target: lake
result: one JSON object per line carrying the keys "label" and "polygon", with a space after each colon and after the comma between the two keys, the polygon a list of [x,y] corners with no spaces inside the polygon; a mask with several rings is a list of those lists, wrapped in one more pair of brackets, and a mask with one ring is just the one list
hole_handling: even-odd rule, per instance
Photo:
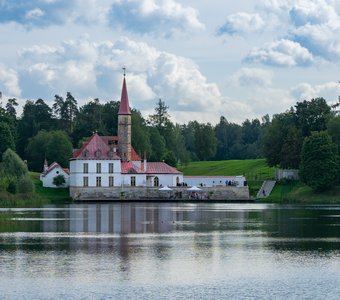
{"label": "lake", "polygon": [[40,208],[22,208],[0,209],[0,299],[197,299],[340,299],[340,206],[292,206],[257,204],[157,203],[111,203],[107,204],[76,204],[61,206],[47,206]]}

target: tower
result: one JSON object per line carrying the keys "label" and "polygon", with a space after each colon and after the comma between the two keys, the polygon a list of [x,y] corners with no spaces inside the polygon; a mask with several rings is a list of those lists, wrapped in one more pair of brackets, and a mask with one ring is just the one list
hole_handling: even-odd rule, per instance
{"label": "tower", "polygon": [[127,90],[125,76],[125,67],[124,70],[124,76],[122,89],[120,105],[118,115],[118,149],[120,157],[123,162],[130,161],[131,159],[131,113],[129,105]]}

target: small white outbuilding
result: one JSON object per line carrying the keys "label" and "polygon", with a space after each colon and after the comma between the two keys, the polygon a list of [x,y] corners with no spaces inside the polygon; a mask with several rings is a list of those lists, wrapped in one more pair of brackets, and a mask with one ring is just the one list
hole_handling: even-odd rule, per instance
{"label": "small white outbuilding", "polygon": [[57,162],[53,162],[49,167],[47,161],[45,160],[44,166],[44,170],[40,175],[40,179],[42,182],[43,187],[48,187],[57,188],[57,187],[54,183],[53,185],[53,180],[56,176],[60,175],[64,176],[65,180],[65,183],[60,186],[59,187],[67,187],[69,186],[69,170],[61,167]]}

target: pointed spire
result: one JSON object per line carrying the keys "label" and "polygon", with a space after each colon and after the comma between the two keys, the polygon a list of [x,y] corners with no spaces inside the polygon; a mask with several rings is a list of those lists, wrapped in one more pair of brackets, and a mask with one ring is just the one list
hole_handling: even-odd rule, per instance
{"label": "pointed spire", "polygon": [[121,115],[130,115],[131,113],[129,105],[128,95],[127,91],[125,75],[125,67],[123,68],[124,72],[124,76],[122,89],[120,105],[118,114]]}

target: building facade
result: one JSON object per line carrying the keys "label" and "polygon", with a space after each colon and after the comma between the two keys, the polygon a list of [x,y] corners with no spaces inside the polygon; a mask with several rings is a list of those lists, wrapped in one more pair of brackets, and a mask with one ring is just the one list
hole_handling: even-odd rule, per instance
{"label": "building facade", "polygon": [[131,114],[129,103],[125,76],[124,76],[121,96],[121,100],[118,115],[118,136],[100,136],[95,132],[80,149],[74,150],[70,163],[70,197],[80,200],[85,199],[114,199],[121,198],[126,192],[128,188],[152,188],[164,186],[176,186],[183,182],[183,173],[163,162],[147,162],[145,158],[143,161],[133,148],[131,144]]}

